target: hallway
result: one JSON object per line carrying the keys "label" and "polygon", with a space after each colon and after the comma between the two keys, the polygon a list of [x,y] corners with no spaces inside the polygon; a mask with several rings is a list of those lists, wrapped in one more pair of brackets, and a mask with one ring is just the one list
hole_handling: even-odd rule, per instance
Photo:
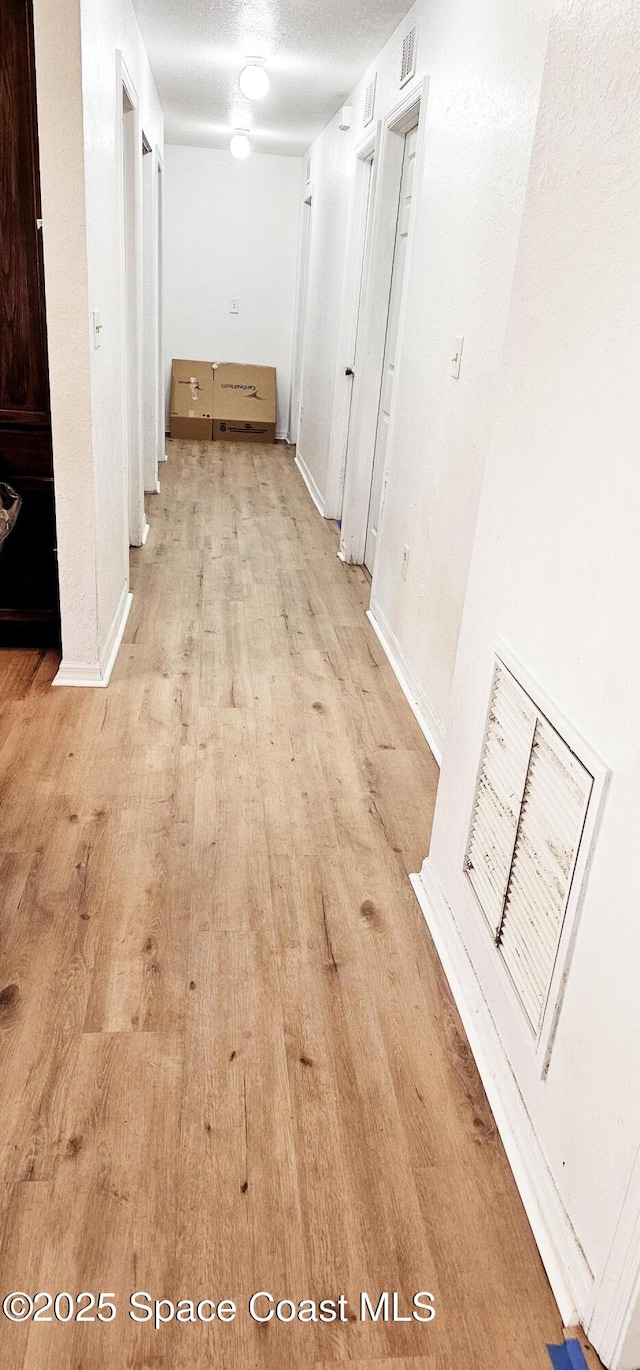
{"label": "hallway", "polygon": [[[369,591],[364,573],[337,560],[337,527],[318,518],[287,449],[170,443],[148,544],[132,554],[133,609],[109,691],[48,689],[58,663],[54,653],[3,653],[0,659],[0,866],[6,895],[0,932],[5,980],[0,988],[0,1112],[2,1132],[0,1291],[114,1291],[119,1313],[114,1326],[0,1323],[0,1363],[10,1370],[95,1370],[102,1367],[304,1370],[346,1361],[362,1370],[548,1370],[545,1342],[562,1340],[559,1316],[448,989],[408,880],[427,850],[438,771],[365,615]],[[235,1299],[236,1323],[154,1328],[130,1321],[127,1300],[135,1289],[156,1298]],[[245,1302],[258,1289],[294,1299],[349,1298],[350,1325],[252,1323]],[[434,1323],[363,1324],[353,1318],[364,1290],[376,1301],[382,1290],[433,1293],[437,1312]]]}

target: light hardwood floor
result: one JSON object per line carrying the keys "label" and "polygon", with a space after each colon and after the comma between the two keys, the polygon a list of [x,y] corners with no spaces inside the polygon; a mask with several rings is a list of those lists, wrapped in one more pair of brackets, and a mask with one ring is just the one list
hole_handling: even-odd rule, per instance
{"label": "light hardwood floor", "polygon": [[[427,850],[438,771],[364,615],[370,590],[363,572],[338,561],[336,529],[316,515],[287,449],[171,444],[160,495],[149,499],[150,539],[133,557],[134,608],[109,690],[49,690],[57,664],[53,654],[0,654],[0,1136],[0,1291],[115,1292],[119,1313],[113,1325],[0,1322],[0,1365],[8,1370],[286,1370],[350,1362],[355,1370],[550,1370],[544,1343],[563,1337],[559,1318],[451,997],[407,879]],[[159,1298],[233,1298],[240,1308],[235,1323],[153,1329],[128,1319],[128,1297],[140,1288]],[[258,1289],[294,1299],[348,1297],[352,1316],[347,1325],[254,1324],[245,1302]],[[433,1292],[438,1313],[433,1324],[355,1321],[360,1291]]]}

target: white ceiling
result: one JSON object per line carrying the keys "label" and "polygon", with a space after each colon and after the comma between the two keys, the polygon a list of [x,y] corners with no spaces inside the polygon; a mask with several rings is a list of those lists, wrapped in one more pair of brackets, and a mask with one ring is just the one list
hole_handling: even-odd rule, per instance
{"label": "white ceiling", "polygon": [[[251,129],[255,151],[300,156],[335,113],[410,7],[410,0],[133,0],[152,66],[166,121],[166,138],[169,143],[226,148],[234,126]],[[265,56],[271,84],[264,100],[250,103],[239,92],[238,77],[245,55]]]}

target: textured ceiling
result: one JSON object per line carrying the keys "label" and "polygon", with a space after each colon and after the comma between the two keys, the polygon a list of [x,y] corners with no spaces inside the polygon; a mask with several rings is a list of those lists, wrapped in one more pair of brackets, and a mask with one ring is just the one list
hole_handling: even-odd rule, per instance
{"label": "textured ceiling", "polygon": [[[338,109],[409,8],[411,0],[133,0],[148,52],[165,115],[167,142],[226,149],[233,127],[250,128],[256,151],[301,155]],[[271,83],[268,95],[261,102],[249,103],[239,91],[238,78],[245,54],[265,56]]]}

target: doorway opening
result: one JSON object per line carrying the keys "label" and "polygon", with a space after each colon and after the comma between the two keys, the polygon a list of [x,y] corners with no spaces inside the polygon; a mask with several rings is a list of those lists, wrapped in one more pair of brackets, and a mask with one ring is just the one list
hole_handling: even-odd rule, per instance
{"label": "doorway opening", "polygon": [[121,63],[122,119],[122,200],[124,288],[123,312],[124,324],[124,344],[123,353],[125,406],[124,445],[128,500],[130,546],[140,546],[145,542],[148,531],[145,515],[144,494],[141,321],[142,315],[142,236],[140,228],[141,211],[139,187],[140,164],[142,160],[142,137],[139,125],[139,110],[135,91],[123,63]]}
{"label": "doorway opening", "polygon": [[373,574],[382,512],[394,390],[402,339],[402,321],[406,267],[422,158],[420,114],[424,104],[423,83],[421,79],[386,118],[374,171],[369,228],[366,234],[350,417],[347,436],[340,555],[347,563],[364,565]]}

